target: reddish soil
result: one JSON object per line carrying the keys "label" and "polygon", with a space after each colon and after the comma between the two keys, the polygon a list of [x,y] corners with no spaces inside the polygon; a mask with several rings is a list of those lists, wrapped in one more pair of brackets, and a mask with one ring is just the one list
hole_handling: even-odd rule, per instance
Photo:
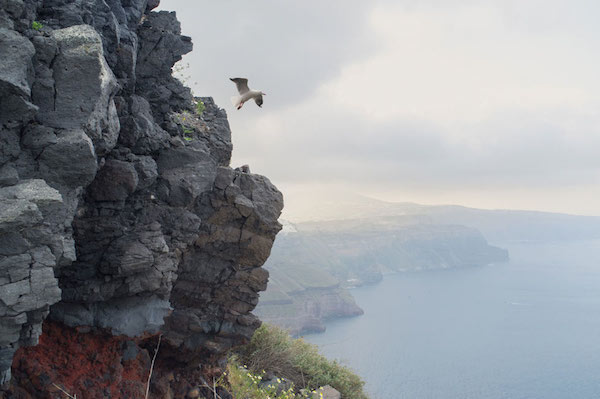
{"label": "reddish soil", "polygon": [[[122,336],[113,336],[106,332],[79,330],[46,320],[43,327],[43,333],[37,346],[19,349],[14,357],[12,369],[13,377],[10,386],[10,392],[4,394],[6,398],[17,399],[64,399],[69,397],[60,388],[72,396],[83,399],[144,399],[148,375],[158,336],[147,337],[134,341],[130,338]],[[183,354],[171,348],[163,339],[154,367],[149,398],[186,398],[191,391],[210,398],[215,395],[207,388],[202,386],[204,381],[210,383],[222,373],[221,368],[214,366],[218,360],[189,353]],[[224,398],[230,397],[226,392],[219,390],[219,395]]]}
{"label": "reddish soil", "polygon": [[[63,398],[67,397],[58,387],[79,398],[143,398],[150,365],[150,358],[147,351],[140,348],[125,337],[114,337],[103,332],[87,333],[80,333],[76,330],[56,323],[45,322],[38,346],[18,349],[13,361],[13,384],[18,398]],[[124,356],[127,348],[130,348]]]}

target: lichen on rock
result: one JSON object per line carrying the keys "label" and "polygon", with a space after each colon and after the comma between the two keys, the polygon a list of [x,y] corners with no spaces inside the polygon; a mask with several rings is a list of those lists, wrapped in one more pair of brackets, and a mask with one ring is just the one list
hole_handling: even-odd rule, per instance
{"label": "lichen on rock", "polygon": [[[261,323],[251,314],[269,277],[263,268],[280,225],[277,221],[283,205],[282,195],[267,178],[231,168],[231,134],[225,113],[209,98],[201,98],[206,107],[202,117],[195,114],[192,92],[170,74],[173,64],[193,48],[189,37],[182,36],[175,13],[151,11],[159,2],[144,0],[0,0],[0,248],[0,384],[8,390],[12,364],[15,373],[10,390],[32,397],[50,397],[54,382],[69,389],[80,389],[90,376],[83,372],[67,376],[52,364],[52,351],[65,350],[56,342],[62,331],[77,342],[97,342],[111,336],[129,344],[115,345],[115,365],[131,351],[141,351],[145,360],[152,349],[146,342],[157,334],[164,336],[156,379],[164,384],[156,392],[184,389],[185,378],[170,379],[160,365],[183,375],[205,363],[216,362],[230,346],[244,342]],[[35,348],[46,317],[53,322],[43,329],[56,338],[44,340],[44,348]],[[184,113],[194,120],[185,129],[177,115]],[[90,387],[84,397],[105,397],[101,392]],[[49,378],[37,378],[30,388],[26,382],[42,371]],[[131,379],[118,374],[127,367],[111,371],[112,378]],[[125,397],[127,389],[113,392],[112,397]],[[45,360],[36,367],[36,356],[43,356]]]}

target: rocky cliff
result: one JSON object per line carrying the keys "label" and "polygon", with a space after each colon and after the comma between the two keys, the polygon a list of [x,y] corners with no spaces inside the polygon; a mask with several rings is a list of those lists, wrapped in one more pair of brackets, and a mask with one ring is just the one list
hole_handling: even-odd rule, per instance
{"label": "rocky cliff", "polygon": [[[286,329],[292,336],[298,336],[305,333],[325,331],[325,321],[335,318],[357,316],[365,312],[358,306],[349,291],[341,286],[340,282],[333,276],[317,266],[287,264],[271,264],[268,269],[270,274],[269,285],[268,289],[261,293],[258,307],[254,312],[264,321]],[[305,255],[311,256],[308,250]]]}
{"label": "rocky cliff", "polygon": [[[80,397],[143,397],[150,358],[160,334],[162,340],[155,376],[162,384],[152,386],[156,397],[183,397],[200,366],[212,364],[230,347],[246,340],[261,322],[250,313],[258,302],[258,292],[265,289],[269,272],[261,268],[281,227],[277,221],[283,205],[282,195],[267,178],[229,167],[232,145],[226,114],[208,98],[194,99],[188,89],[170,75],[173,64],[193,48],[190,38],[181,35],[175,13],[151,11],[159,0],[0,0],[0,383],[17,397],[56,397],[58,386]],[[203,101],[207,109],[199,116],[195,101]]]}

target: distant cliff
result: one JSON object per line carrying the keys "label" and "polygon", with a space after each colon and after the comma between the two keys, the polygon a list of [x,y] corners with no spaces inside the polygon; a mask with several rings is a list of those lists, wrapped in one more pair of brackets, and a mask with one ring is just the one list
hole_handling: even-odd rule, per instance
{"label": "distant cliff", "polygon": [[[348,290],[342,287],[339,281],[329,273],[318,266],[314,266],[283,263],[269,266],[270,278],[267,290],[260,295],[259,305],[254,312],[264,321],[285,328],[293,335],[297,336],[307,332],[320,332],[325,330],[324,321],[335,318],[355,316],[363,314],[362,310],[355,302]],[[308,251],[300,256],[309,255]],[[283,259],[277,255],[275,259]]]}
{"label": "distant cliff", "polygon": [[[55,397],[57,384],[78,397],[143,397],[150,359],[160,333],[163,337],[154,375],[153,397],[182,397],[199,380],[200,366],[214,365],[227,349],[248,339],[260,323],[251,312],[258,302],[258,292],[266,288],[268,273],[261,267],[281,226],[277,221],[283,205],[281,193],[266,178],[229,167],[232,147],[227,115],[208,98],[196,99],[171,73],[172,65],[193,49],[191,39],[182,35],[174,12],[152,12],[159,0],[2,0],[0,11],[0,294],[0,384],[18,397]],[[194,102],[203,101],[206,109],[200,116]]]}
{"label": "distant cliff", "polygon": [[406,271],[483,266],[487,264],[508,261],[508,254],[506,250],[489,245],[481,233],[474,229],[458,225],[441,225],[428,223],[420,218],[411,216],[397,216],[290,224],[285,226],[284,231],[278,236],[271,255],[265,266],[271,272],[271,281],[266,292],[262,293],[256,312],[261,319],[288,329],[295,334],[324,330],[323,321],[333,318],[363,314],[346,288],[380,281],[385,274]]}
{"label": "distant cliff", "polygon": [[336,221],[354,219],[393,218],[399,217],[412,218],[423,223],[461,225],[477,229],[492,243],[570,241],[596,239],[600,239],[600,217],[575,215],[535,211],[498,209],[478,209],[455,205],[426,205],[404,202],[389,202],[354,194],[324,191],[307,196],[301,199],[295,198],[286,205],[288,219],[299,221],[322,220]]}

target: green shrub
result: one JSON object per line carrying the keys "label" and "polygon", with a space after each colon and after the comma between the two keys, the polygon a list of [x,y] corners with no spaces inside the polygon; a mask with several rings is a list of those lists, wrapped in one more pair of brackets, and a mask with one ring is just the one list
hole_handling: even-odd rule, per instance
{"label": "green shrub", "polygon": [[307,394],[296,393],[293,385],[287,389],[279,389],[273,385],[264,385],[263,380],[266,372],[255,373],[247,369],[247,367],[240,364],[238,358],[234,355],[229,358],[227,371],[222,379],[217,383],[224,387],[234,398],[253,399],[263,399],[267,398],[274,399],[305,399],[309,397]]}
{"label": "green shrub", "polygon": [[196,103],[196,112],[198,116],[201,116],[205,110],[205,105],[202,101],[198,100]]}
{"label": "green shrub", "polygon": [[43,28],[43,24],[37,21],[33,21],[32,24],[32,29],[39,31]]}
{"label": "green shrub", "polygon": [[252,373],[259,373],[266,370],[280,377],[286,378],[294,383],[295,387],[306,388],[313,390],[325,385],[329,385],[338,390],[344,399],[364,399],[368,398],[363,390],[364,382],[348,368],[335,361],[331,361],[318,353],[317,347],[300,339],[292,339],[286,331],[264,323],[254,334],[249,344],[236,350],[239,359]]}
{"label": "green shrub", "polygon": [[182,126],[184,135],[183,138],[187,141],[193,141],[194,137],[194,131],[193,129],[186,126]]}

